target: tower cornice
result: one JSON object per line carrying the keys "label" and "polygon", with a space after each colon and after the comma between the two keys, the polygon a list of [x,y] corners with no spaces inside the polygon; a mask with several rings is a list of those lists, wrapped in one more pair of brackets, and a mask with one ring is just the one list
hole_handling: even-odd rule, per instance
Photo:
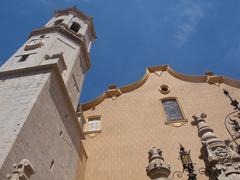
{"label": "tower cornice", "polygon": [[85,14],[75,7],[70,7],[72,8],[68,8],[63,10],[56,10],[55,13],[55,17],[61,16],[63,15],[67,15],[71,13],[72,14],[78,17],[84,21],[88,24],[92,34],[93,38],[96,39],[96,33],[93,23],[93,17],[85,15]]}

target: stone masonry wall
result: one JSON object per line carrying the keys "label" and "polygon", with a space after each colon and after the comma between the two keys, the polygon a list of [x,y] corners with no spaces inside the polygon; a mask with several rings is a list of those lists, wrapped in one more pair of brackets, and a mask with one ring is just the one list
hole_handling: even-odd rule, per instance
{"label": "stone masonry wall", "polygon": [[[8,154],[24,123],[30,112],[32,107],[36,100],[45,82],[49,75],[46,71],[40,74],[36,73],[26,74],[14,75],[7,77],[0,77],[0,100],[1,104],[0,109],[0,135],[1,133],[0,140],[0,169],[5,161]],[[6,175],[0,173],[0,178]],[[12,167],[12,161],[9,161]]]}
{"label": "stone masonry wall", "polygon": [[[86,155],[82,144],[81,143],[81,135],[76,122],[73,119],[73,115],[67,102],[56,76],[53,74],[46,76],[49,78],[44,82],[46,83],[42,91],[34,102],[35,103],[15,142],[1,170],[2,176],[12,172],[12,164],[20,161],[25,158],[29,159],[35,169],[35,174],[31,176],[31,180],[83,180],[85,167]],[[76,171],[77,167],[80,167],[77,173]],[[7,179],[5,178],[0,178],[1,179]]]}

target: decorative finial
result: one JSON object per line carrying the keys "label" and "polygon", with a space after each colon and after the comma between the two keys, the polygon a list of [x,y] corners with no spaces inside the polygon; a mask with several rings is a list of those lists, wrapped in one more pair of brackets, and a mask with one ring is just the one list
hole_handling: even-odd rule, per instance
{"label": "decorative finial", "polygon": [[223,93],[230,99],[231,103],[231,104],[234,108],[234,110],[236,110],[240,111],[240,107],[239,106],[238,107],[239,103],[237,100],[230,96],[230,93],[225,89],[223,89]]}
{"label": "decorative finial", "polygon": [[193,121],[190,123],[193,125],[197,125],[197,123],[201,121],[206,121],[203,119],[207,117],[207,114],[203,113],[202,112],[200,116],[195,115],[191,116],[193,117]]}
{"label": "decorative finial", "polygon": [[170,174],[170,166],[165,162],[163,157],[162,156],[162,152],[161,150],[156,148],[157,147],[154,147],[150,149],[148,153],[149,157],[148,156],[149,162],[149,163],[147,167],[146,168],[147,175],[152,179],[161,178],[167,178]]}

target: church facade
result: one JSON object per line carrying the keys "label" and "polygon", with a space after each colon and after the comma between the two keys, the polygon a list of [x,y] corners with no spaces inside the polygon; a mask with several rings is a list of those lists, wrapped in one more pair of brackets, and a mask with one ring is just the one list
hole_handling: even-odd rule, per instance
{"label": "church facade", "polygon": [[75,8],[71,8],[64,10],[56,11],[54,17],[43,27],[32,32],[29,38],[17,52],[11,56],[0,69],[0,89],[2,106],[0,108],[0,180],[121,180],[125,179],[138,180],[156,179],[225,180],[235,180],[240,179],[240,140],[240,109],[238,104],[240,83],[239,81],[216,75],[210,72],[200,76],[190,76],[176,72],[167,65],[147,68],[143,78],[131,84],[121,87],[110,85],[107,90],[97,98],[87,103],[78,105],[85,74],[90,67],[89,51],[92,43],[96,37],[92,18],[84,14]]}
{"label": "church facade", "polygon": [[[81,106],[85,118],[87,122],[85,128],[86,140],[83,141],[89,156],[87,162],[86,179],[90,180],[99,179],[149,179],[146,174],[145,166],[149,166],[147,161],[148,157],[147,153],[153,146],[161,149],[162,155],[169,170],[168,177],[164,170],[159,172],[160,177],[167,177],[171,179],[188,179],[189,171],[187,167],[183,168],[183,162],[181,161],[180,144],[185,148],[185,154],[190,151],[190,157],[194,167],[194,173],[197,179],[203,180],[212,179],[238,179],[240,176],[228,177],[232,172],[227,175],[220,174],[224,170],[214,170],[218,164],[225,165],[221,160],[228,162],[230,168],[232,162],[237,168],[239,164],[239,157],[237,147],[239,143],[236,136],[235,142],[231,136],[239,131],[233,131],[233,126],[227,123],[225,119],[229,113],[235,112],[234,108],[230,105],[230,99],[224,94],[223,89],[226,89],[239,100],[239,82],[209,73],[202,76],[190,76],[179,73],[173,70],[168,66],[160,66],[147,68],[144,77],[138,81],[132,84],[123,87],[109,86],[109,89],[96,99]],[[99,120],[98,124],[92,128],[91,120]],[[228,160],[225,159],[230,153],[232,157],[236,155],[236,159]],[[231,146],[233,149],[229,153],[223,150]],[[215,157],[216,150],[219,151],[221,158]],[[232,119],[238,120],[238,118],[231,115]],[[229,144],[226,145],[224,140],[229,140]],[[189,159],[184,164],[191,164]],[[233,172],[239,171],[239,167]],[[165,164],[160,162],[161,165]]]}

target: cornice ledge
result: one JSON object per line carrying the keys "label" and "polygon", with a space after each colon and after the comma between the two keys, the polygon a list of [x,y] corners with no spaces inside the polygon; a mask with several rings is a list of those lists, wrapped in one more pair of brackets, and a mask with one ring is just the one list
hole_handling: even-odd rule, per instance
{"label": "cornice ledge", "polygon": [[181,73],[178,72],[174,70],[173,70],[168,64],[167,69],[166,71],[174,77],[181,80],[189,82],[202,83],[206,82],[207,81],[207,77],[209,76],[205,75],[199,75],[201,76],[193,75],[189,75]]}
{"label": "cornice ledge", "polygon": [[228,78],[229,77],[222,76],[222,83],[226,84],[233,87],[240,88],[240,80],[236,80]]}
{"label": "cornice ledge", "polygon": [[[150,75],[150,73],[154,73],[157,71],[165,71],[172,75],[174,77],[181,80],[189,82],[200,83],[207,83],[211,84],[218,83],[224,83],[230,86],[240,88],[240,80],[233,80],[229,78],[223,76],[211,75],[202,75],[200,76],[188,75],[181,73],[178,72],[174,70],[168,65],[163,65],[161,66],[156,66],[148,67],[147,66],[145,75],[139,80],[133,83],[132,83],[115,89],[119,89],[119,96],[123,94],[137,89],[143,85],[148,79]],[[90,108],[94,107],[103,102],[106,98],[110,98],[109,93],[110,92],[106,91],[104,93],[95,99],[88,102],[80,105],[83,111],[89,110]]]}
{"label": "cornice ledge", "polygon": [[71,13],[74,15],[80,17],[78,18],[83,18],[89,20],[93,19],[91,18],[93,17],[88,16],[81,11],[75,7],[71,7],[66,9],[61,10],[57,10],[54,12],[55,16],[59,16],[64,15]]}
{"label": "cornice ledge", "polygon": [[86,103],[80,105],[77,111],[79,111],[80,108],[83,112],[84,111],[91,109],[91,108],[96,106],[101,103],[108,97],[106,93],[105,92],[99,96],[95,99]]}
{"label": "cornice ledge", "polygon": [[65,35],[72,39],[76,42],[80,44],[84,44],[84,38],[80,33],[79,36],[77,36],[69,30],[63,26],[53,26],[51,27],[45,27],[38,29],[33,30],[30,34],[28,38],[28,39],[33,36],[35,35],[44,34],[42,33],[56,32],[56,31],[60,32]]}
{"label": "cornice ledge", "polygon": [[96,33],[93,22],[93,17],[89,16],[88,16],[75,7],[71,7],[66,9],[60,10],[56,10],[54,14],[55,14],[55,17],[62,16],[60,15],[65,15],[71,13],[76,16],[80,18],[86,22],[89,26],[94,40],[95,39],[97,38]]}

